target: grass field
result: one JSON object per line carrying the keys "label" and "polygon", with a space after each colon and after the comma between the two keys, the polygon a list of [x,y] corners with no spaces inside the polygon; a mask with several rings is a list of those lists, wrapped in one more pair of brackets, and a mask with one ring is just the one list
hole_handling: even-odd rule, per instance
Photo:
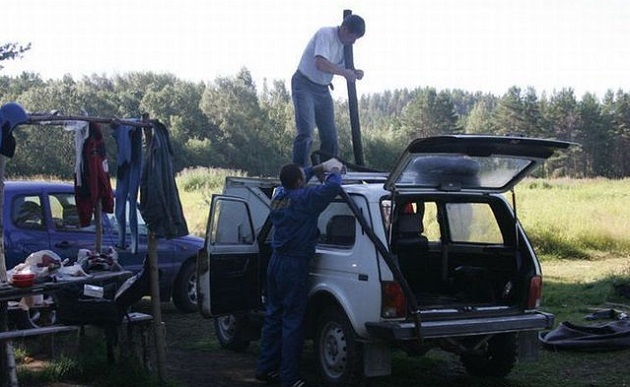
{"label": "grass field", "polygon": [[[591,179],[580,180],[568,179],[545,180],[537,179],[527,179],[516,187],[516,200],[517,216],[523,224],[540,257],[543,262],[556,259],[581,260],[595,260],[605,258],[630,258],[630,179],[619,180]],[[177,178],[180,195],[190,232],[202,236],[205,231],[211,195],[220,193],[226,176],[233,175],[244,176],[241,171],[200,168],[180,172]]]}
{"label": "grass field", "polygon": [[560,180],[526,180],[516,187],[518,215],[543,260],[552,258],[571,259],[596,259],[604,257],[630,257],[630,179],[618,180],[592,179],[586,180]]}

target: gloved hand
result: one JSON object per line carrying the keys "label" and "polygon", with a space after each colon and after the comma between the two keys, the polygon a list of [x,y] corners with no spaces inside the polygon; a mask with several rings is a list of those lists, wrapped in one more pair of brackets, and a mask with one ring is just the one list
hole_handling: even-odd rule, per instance
{"label": "gloved hand", "polygon": [[325,172],[330,172],[334,169],[339,169],[337,170],[341,171],[343,167],[343,164],[338,160],[334,158],[332,158],[322,163],[322,166]]}

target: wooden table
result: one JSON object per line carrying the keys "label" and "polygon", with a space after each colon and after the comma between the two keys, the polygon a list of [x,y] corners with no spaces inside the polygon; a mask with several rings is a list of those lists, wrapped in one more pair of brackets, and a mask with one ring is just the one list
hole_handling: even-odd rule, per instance
{"label": "wooden table", "polygon": [[45,294],[49,294],[62,289],[70,284],[78,284],[103,285],[125,280],[134,274],[129,271],[123,270],[121,271],[97,271],[90,273],[88,277],[53,276],[47,281],[37,283],[30,287],[20,288],[7,283],[0,283],[0,301],[7,301],[17,299],[24,297],[40,295]]}
{"label": "wooden table", "polygon": [[[30,287],[15,287],[7,283],[0,283],[0,334],[6,332],[8,324],[8,301],[20,299],[24,297],[52,294],[69,286],[73,286],[87,284],[101,286],[114,283],[120,283],[134,274],[130,271],[122,270],[120,271],[104,271],[92,272],[88,277],[51,276],[50,279],[44,282],[39,282]],[[0,340],[0,380],[3,386],[13,386],[17,385],[17,377],[11,373],[10,366],[14,363],[13,354],[8,348],[12,348],[8,341],[9,339]],[[43,329],[41,332],[33,330],[30,332],[15,332],[15,335],[23,336],[54,333],[49,329]],[[66,329],[61,326],[60,331]]]}

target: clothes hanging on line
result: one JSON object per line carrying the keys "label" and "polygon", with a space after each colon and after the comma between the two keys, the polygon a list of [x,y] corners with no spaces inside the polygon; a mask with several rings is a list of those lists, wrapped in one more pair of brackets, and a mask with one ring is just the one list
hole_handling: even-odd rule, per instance
{"label": "clothes hanging on line", "polygon": [[108,167],[105,144],[100,127],[97,123],[89,122],[89,134],[82,147],[82,163],[80,177],[75,176],[75,198],[81,227],[86,227],[90,225],[96,204],[100,201],[103,212],[110,213],[114,213],[114,199],[109,178]]}
{"label": "clothes hanging on line", "polygon": [[67,131],[74,131],[75,153],[75,160],[74,175],[77,179],[76,184],[80,186],[82,185],[81,176],[81,172],[83,163],[83,159],[82,155],[83,151],[83,146],[85,142],[89,135],[89,123],[85,121],[68,121],[64,123],[63,129]]}
{"label": "clothes hanging on line", "polygon": [[118,225],[118,238],[117,247],[125,249],[127,246],[126,233],[127,219],[126,211],[128,208],[129,213],[128,218],[131,237],[130,244],[131,253],[138,253],[138,229],[137,208],[138,194],[140,183],[140,179],[142,168],[142,129],[138,127],[123,125],[113,127],[113,136],[117,144],[117,168],[116,175],[117,181],[115,197],[115,214]]}
{"label": "clothes hanging on line", "polygon": [[0,127],[2,132],[0,138],[0,154],[10,158],[11,158],[15,155],[16,142],[12,132],[19,125],[28,121],[29,117],[25,110],[18,104],[14,102],[10,102],[0,106]]}
{"label": "clothes hanging on line", "polygon": [[167,129],[163,124],[156,120],[152,120],[151,137],[147,152],[143,163],[140,190],[140,210],[148,229],[158,237],[164,237],[168,239],[184,236],[188,234],[188,229],[184,216],[175,180],[175,176],[172,164],[173,151],[171,146]]}

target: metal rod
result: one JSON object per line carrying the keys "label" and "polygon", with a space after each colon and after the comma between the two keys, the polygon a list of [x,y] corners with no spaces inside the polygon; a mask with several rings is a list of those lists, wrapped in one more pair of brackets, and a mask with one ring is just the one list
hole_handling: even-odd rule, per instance
{"label": "metal rod", "polygon": [[[359,118],[357,93],[356,88],[356,82],[347,81],[348,97],[348,101],[352,139],[354,156],[356,164],[360,166],[365,165],[363,157],[363,153]],[[352,45],[344,45],[344,60],[346,68],[354,70],[353,48]],[[352,10],[344,10],[343,15],[344,19],[348,16],[352,14]]]}
{"label": "metal rod", "polygon": [[71,115],[67,115],[63,116],[59,115],[30,115],[28,121],[23,124],[30,125],[64,125],[68,121],[82,121],[99,123],[114,124],[139,127],[152,127],[151,123],[139,121],[113,118]]}

